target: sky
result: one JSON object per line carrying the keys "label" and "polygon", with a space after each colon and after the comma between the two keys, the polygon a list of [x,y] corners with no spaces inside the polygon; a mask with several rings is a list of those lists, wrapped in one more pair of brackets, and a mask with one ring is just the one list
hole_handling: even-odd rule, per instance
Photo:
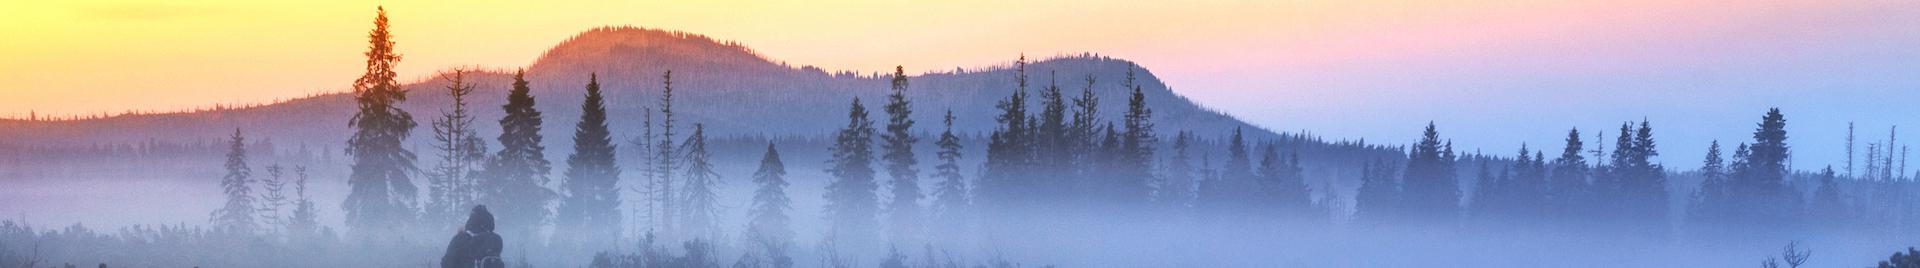
{"label": "sky", "polygon": [[0,1],[0,82],[0,116],[23,117],[30,113],[63,115],[176,110],[220,104],[260,103],[346,89],[362,69],[365,35],[377,5],[388,9],[401,54],[401,76],[417,78],[456,65],[507,68],[527,66],[549,46],[594,26],[629,25],[691,32],[739,42],[778,61],[866,73],[901,64],[910,70],[930,71],[1001,64],[1023,54],[1039,57],[1089,52],[1136,61],[1194,101],[1274,130],[1310,132],[1330,138],[1402,144],[1414,141],[1424,123],[1432,122],[1462,150],[1511,155],[1522,143],[1556,152],[1568,128],[1603,131],[1610,141],[1622,121],[1651,120],[1664,153],[1659,160],[1674,168],[1696,168],[1707,142],[1748,140],[1754,124],[1770,106],[1786,111],[1798,169],[1841,164],[1846,122],[1858,122],[1862,141],[1884,138],[1890,125],[1920,126],[1920,1],[1493,1],[1244,1],[1222,0],[1154,1],[245,1]]}

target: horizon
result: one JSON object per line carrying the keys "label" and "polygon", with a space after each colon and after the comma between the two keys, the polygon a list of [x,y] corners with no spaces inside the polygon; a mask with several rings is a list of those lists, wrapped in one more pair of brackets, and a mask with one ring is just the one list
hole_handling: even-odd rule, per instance
{"label": "horizon", "polygon": [[[743,44],[773,61],[867,74],[902,64],[913,74],[998,65],[1022,54],[1039,57],[1091,53],[1137,62],[1160,76],[1171,88],[1205,106],[1277,132],[1309,132],[1328,138],[1406,144],[1425,122],[1434,121],[1466,151],[1507,152],[1522,145],[1555,145],[1568,128],[1612,131],[1618,122],[1648,118],[1664,141],[1662,162],[1674,167],[1695,168],[1708,140],[1739,141],[1765,108],[1785,108],[1795,140],[1802,141],[1795,164],[1805,170],[1836,163],[1847,122],[1857,122],[1861,133],[1877,133],[1896,125],[1920,126],[1920,119],[1896,115],[1920,113],[1920,79],[1913,78],[1920,55],[1920,41],[1920,19],[1920,2],[1777,2],[1724,5],[1706,1],[1636,1],[1605,3],[1541,3],[1526,1],[1480,1],[1450,5],[1424,5],[1398,1],[1260,3],[1213,1],[1182,3],[1087,4],[1070,2],[906,5],[852,1],[815,4],[742,2],[708,5],[665,2],[563,2],[548,4],[456,4],[406,1],[311,4],[221,2],[132,4],[109,1],[11,2],[0,36],[29,41],[0,45],[0,75],[17,82],[0,90],[0,113],[12,118],[117,114],[129,111],[184,111],[221,105],[257,104],[346,90],[371,6],[384,5],[394,16],[403,80],[421,80],[442,69],[466,66],[505,69],[527,66],[554,44],[591,28],[624,25],[693,33]],[[513,14],[562,18],[529,22],[486,19]],[[93,38],[107,34],[141,46],[119,46]],[[724,20],[731,16],[763,17],[780,24]],[[931,30],[961,26],[980,30],[958,32]],[[1181,25],[1153,24],[1155,20],[1184,21]],[[192,64],[198,68],[169,68],[175,62]],[[952,42],[988,38],[998,42]]]}
{"label": "horizon", "polygon": [[451,2],[420,0],[310,2],[80,0],[0,3],[0,114],[0,267],[79,266],[262,267],[815,267],[949,268],[1080,267],[1720,267],[1761,262],[1762,267],[1878,266],[1920,268],[1920,175],[1906,167],[1913,133],[1895,132],[1920,120],[1920,1],[1677,1],[1555,2],[1516,0],[1413,1],[1060,1],[906,2],[884,0]]}

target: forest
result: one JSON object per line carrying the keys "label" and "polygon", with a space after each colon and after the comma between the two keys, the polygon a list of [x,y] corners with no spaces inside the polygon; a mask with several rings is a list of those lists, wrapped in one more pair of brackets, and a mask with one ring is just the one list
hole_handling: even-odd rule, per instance
{"label": "forest", "polygon": [[[1238,128],[1220,134],[1162,127],[1130,64],[1116,86],[1102,86],[1094,75],[1066,81],[1029,77],[1025,55],[1015,61],[1013,82],[987,115],[928,109],[909,96],[914,80],[899,66],[870,87],[887,89],[884,99],[849,98],[832,110],[845,121],[803,122],[836,130],[803,137],[716,136],[697,115],[687,115],[673,79],[703,73],[664,71],[653,77],[660,92],[637,117],[611,116],[601,82],[641,78],[588,75],[583,88],[556,89],[583,96],[574,119],[544,116],[525,71],[512,73],[498,118],[482,117],[470,98],[483,83],[472,70],[455,69],[435,75],[446,84],[428,91],[403,89],[394,68],[401,60],[383,10],[370,30],[365,73],[354,82],[349,122],[322,122],[353,133],[342,145],[297,147],[296,157],[279,156],[255,129],[234,128],[224,141],[194,144],[162,143],[60,150],[0,143],[12,155],[48,155],[7,160],[18,166],[75,159],[105,159],[213,174],[203,186],[219,188],[220,206],[205,208],[207,222],[143,224],[103,231],[78,224],[48,228],[21,219],[0,221],[0,267],[404,267],[449,265],[448,233],[472,234],[470,219],[482,205],[503,248],[489,261],[513,267],[1016,267],[1531,266],[1562,262],[1581,267],[1716,266],[1801,267],[1810,260],[1839,266],[1920,267],[1911,239],[1920,229],[1920,186],[1906,168],[1907,147],[1892,137],[1856,141],[1849,128],[1845,166],[1794,167],[1787,114],[1778,108],[1758,112],[1749,136],[1715,142],[1708,148],[1660,148],[1652,120],[1623,121],[1617,129],[1567,129],[1563,145],[1521,145],[1510,153],[1457,152],[1438,124],[1427,124],[1406,146],[1327,141],[1299,133],[1258,139]],[[1706,150],[1697,170],[1673,170],[1655,159],[1664,150]],[[553,120],[571,121],[571,148],[548,149],[543,127]],[[993,131],[982,134],[955,131],[956,118],[991,118]],[[155,160],[189,155],[225,159],[220,165],[180,167]],[[423,94],[451,100],[433,110],[401,109],[399,105]],[[339,203],[321,202],[310,187],[345,188]],[[1353,191],[1329,178],[1348,174],[1360,178]],[[615,133],[612,123],[641,125],[641,133]],[[317,158],[316,150],[344,150],[346,159]],[[1415,255],[1369,261],[1366,255]],[[755,114],[785,112],[734,106]],[[497,133],[483,133],[481,125],[497,123]],[[309,170],[344,169],[341,175]]]}

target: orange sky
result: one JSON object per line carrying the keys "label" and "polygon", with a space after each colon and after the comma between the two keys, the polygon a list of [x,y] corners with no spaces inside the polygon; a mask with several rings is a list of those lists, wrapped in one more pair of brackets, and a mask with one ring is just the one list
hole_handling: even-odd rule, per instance
{"label": "orange sky", "polygon": [[[1485,1],[1448,4],[1412,4],[1419,2],[1301,1],[935,1],[312,1],[7,1],[0,8],[0,64],[0,112],[0,116],[23,116],[29,111],[59,114],[92,114],[130,110],[174,110],[220,103],[253,103],[344,89],[357,75],[374,6],[383,5],[390,11],[400,50],[405,56],[400,73],[414,78],[450,66],[518,67],[529,63],[547,47],[585,29],[607,25],[632,25],[694,32],[743,43],[775,59],[801,65],[869,72],[900,64],[919,70],[946,70],[1006,62],[1021,53],[1038,56],[1090,51],[1139,61],[1175,82],[1200,79],[1207,73],[1270,63],[1213,59],[1217,55],[1278,48],[1290,43],[1401,25],[1430,23],[1454,18],[1552,8],[1532,1]],[[1325,51],[1318,56],[1336,57],[1349,52]]]}

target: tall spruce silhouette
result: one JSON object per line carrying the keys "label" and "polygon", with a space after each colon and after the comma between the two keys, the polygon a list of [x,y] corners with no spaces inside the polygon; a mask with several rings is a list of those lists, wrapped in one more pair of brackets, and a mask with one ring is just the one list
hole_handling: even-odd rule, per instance
{"label": "tall spruce silhouette", "polygon": [[1421,138],[1408,152],[1408,161],[1402,175],[1400,200],[1401,214],[1411,219],[1442,226],[1450,226],[1460,213],[1460,191],[1454,166],[1456,159],[1450,142],[1441,140],[1434,124],[1430,123],[1425,129]]}
{"label": "tall spruce silhouette", "polygon": [[350,190],[342,205],[346,213],[346,226],[364,238],[399,231],[415,218],[414,200],[418,192],[409,175],[418,170],[414,166],[416,155],[403,144],[416,124],[410,113],[396,107],[406,99],[406,91],[396,81],[395,68],[401,56],[395,51],[383,6],[374,21],[374,29],[369,32],[369,47],[364,74],[355,81],[353,96],[357,104],[357,110],[347,124],[356,130],[347,142],[346,153],[353,157],[348,182]]}
{"label": "tall spruce silhouette", "polygon": [[498,223],[498,232],[512,240],[524,240],[532,237],[534,232],[552,214],[547,207],[558,195],[544,186],[549,182],[550,164],[544,154],[545,149],[541,133],[542,113],[535,108],[535,100],[522,69],[514,74],[512,85],[503,108],[505,116],[498,121],[501,131],[497,139],[501,147],[488,162],[485,175],[481,182],[481,196],[477,202],[490,208]]}
{"label": "tall spruce silhouette", "polygon": [[230,138],[229,147],[224,167],[226,171],[219,183],[226,197],[224,204],[221,208],[211,213],[210,218],[217,230],[246,234],[258,231],[259,227],[256,216],[259,205],[252,193],[252,169],[248,166],[245,139],[239,129],[236,129]]}
{"label": "tall spruce silhouette", "polygon": [[708,149],[708,144],[704,129],[704,124],[694,124],[695,128],[680,147],[686,152],[682,163],[686,164],[680,198],[681,210],[679,214],[681,221],[678,225],[679,230],[689,238],[712,241],[718,237],[720,224],[719,220],[718,187],[723,183],[711,160],[712,156]]}
{"label": "tall spruce silhouette", "polygon": [[612,239],[620,236],[621,215],[618,209],[620,199],[618,186],[620,171],[615,158],[616,146],[612,141],[607,122],[607,112],[596,74],[591,74],[587,85],[580,119],[575,128],[573,154],[568,157],[568,165],[561,187],[565,192],[558,208],[556,220],[559,232],[572,233],[578,242],[593,246],[611,246]]}
{"label": "tall spruce silhouette", "polygon": [[888,104],[884,107],[888,117],[885,134],[881,136],[884,152],[883,156],[888,174],[891,178],[890,184],[892,196],[887,205],[889,239],[898,244],[915,244],[924,235],[923,216],[920,201],[924,196],[919,185],[918,164],[913,148],[918,141],[912,132],[912,126],[916,123],[910,118],[912,111],[912,104],[907,98],[906,94],[909,84],[902,67],[897,66],[891,80],[891,92]]}
{"label": "tall spruce silhouette", "polygon": [[1113,182],[1118,189],[1115,204],[1124,207],[1136,207],[1145,203],[1148,199],[1151,190],[1148,183],[1154,175],[1152,171],[1155,147],[1158,143],[1152,120],[1153,112],[1149,106],[1142,85],[1137,81],[1135,71],[1139,68],[1130,62],[1122,86],[1130,90],[1128,105],[1123,117],[1124,131],[1122,145],[1121,165],[1117,166],[1119,181]]}
{"label": "tall spruce silhouette", "polygon": [[827,202],[825,210],[829,223],[829,237],[842,245],[857,247],[875,246],[878,208],[877,185],[873,168],[872,140],[875,133],[873,122],[857,97],[850,106],[848,124],[836,134],[827,173],[833,176],[833,180],[828,183],[824,198]]}
{"label": "tall spruce silhouette", "polygon": [[660,112],[663,118],[660,122],[661,134],[659,142],[655,144],[656,148],[654,152],[653,176],[656,181],[651,182],[654,195],[655,202],[659,207],[659,216],[656,221],[659,225],[657,232],[664,234],[675,234],[677,221],[676,216],[680,209],[676,204],[677,192],[675,192],[674,173],[678,165],[674,138],[673,93],[672,70],[664,71],[662,83],[663,88],[660,100]]}
{"label": "tall spruce silhouette", "polygon": [[953,133],[952,125],[955,118],[951,110],[948,110],[942,121],[945,128],[936,143],[939,149],[936,154],[939,162],[935,167],[934,178],[939,180],[935,186],[933,194],[934,201],[931,208],[936,223],[928,226],[936,226],[942,229],[940,233],[959,231],[960,227],[964,226],[971,203],[969,199],[970,189],[963,174],[960,170],[960,162],[963,156],[961,151],[963,148],[959,137]]}
{"label": "tall spruce silhouette", "polygon": [[980,212],[992,213],[990,223],[1010,224],[999,219],[1011,220],[1010,214],[1026,213],[1022,207],[1026,202],[1025,197],[1032,188],[1027,175],[1033,155],[1029,122],[1026,110],[1027,92],[1026,60],[1023,55],[1015,64],[1015,73],[1016,87],[1007,98],[996,103],[996,107],[1001,113],[994,118],[998,125],[989,137],[983,175],[979,182],[976,202],[982,205]]}
{"label": "tall spruce silhouette", "polygon": [[749,250],[757,250],[774,263],[779,263],[783,259],[790,263],[790,258],[786,257],[788,248],[793,244],[794,231],[790,222],[791,200],[785,190],[789,184],[785,178],[787,171],[779,153],[773,144],[769,143],[757,170],[753,175],[753,182],[757,185],[748,215],[748,222],[745,236]]}

